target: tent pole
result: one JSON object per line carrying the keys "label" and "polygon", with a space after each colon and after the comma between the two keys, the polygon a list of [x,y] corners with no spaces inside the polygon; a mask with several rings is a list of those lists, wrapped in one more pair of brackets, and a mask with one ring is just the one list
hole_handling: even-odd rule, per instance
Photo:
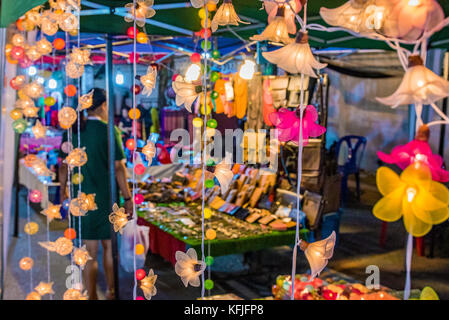
{"label": "tent pole", "polygon": [[19,160],[20,140],[21,134],[15,133],[15,162],[13,186],[13,190],[15,191],[15,195],[14,200],[15,200],[14,211],[14,226],[13,237],[18,237],[19,235],[19,194],[20,190],[19,179]]}
{"label": "tent pole", "polygon": [[[112,36],[107,34],[105,37],[106,39],[106,85],[108,112],[108,158],[110,194],[110,210],[112,208],[113,204],[117,202],[116,196],[117,192],[115,176],[115,147],[114,118],[115,108],[113,86],[113,67],[112,44]],[[117,235],[111,224],[111,238],[113,262],[114,278],[114,287],[115,299],[119,301],[119,280],[118,257],[118,248]]]}

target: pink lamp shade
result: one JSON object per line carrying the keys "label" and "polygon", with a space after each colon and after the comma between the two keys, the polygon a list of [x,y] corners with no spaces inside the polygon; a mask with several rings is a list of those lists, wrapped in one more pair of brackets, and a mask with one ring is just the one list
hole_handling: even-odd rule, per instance
{"label": "pink lamp shade", "polygon": [[433,180],[441,182],[449,182],[449,171],[447,171],[442,168],[443,162],[443,158],[437,154],[433,154],[428,142],[415,139],[406,144],[394,147],[390,155],[379,151],[378,151],[377,155],[384,163],[395,164],[403,170],[416,161],[421,161],[427,164],[431,171]]}
{"label": "pink lamp shade", "polygon": [[[299,143],[300,131],[299,133],[300,123],[299,111],[290,111],[286,108],[282,108],[278,111],[272,113],[268,116],[270,120],[276,128],[279,141],[284,142],[292,141],[297,144]],[[303,122],[302,126],[303,130],[303,145],[307,145],[309,137],[318,137],[326,132],[326,129],[315,122],[318,120],[318,114],[316,110],[312,105],[308,105],[303,115]]]}

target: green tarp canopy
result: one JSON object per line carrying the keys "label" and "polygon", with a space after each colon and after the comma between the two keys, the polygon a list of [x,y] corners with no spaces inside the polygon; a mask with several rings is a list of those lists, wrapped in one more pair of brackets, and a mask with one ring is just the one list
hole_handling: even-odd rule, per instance
{"label": "green tarp canopy", "polygon": [[[197,9],[190,7],[189,0],[155,0],[156,15],[152,18],[153,24],[146,24],[147,32],[152,35],[181,36],[191,36],[193,32],[199,31],[201,27]],[[131,23],[126,23],[122,17],[110,12],[109,8],[123,8],[126,3],[133,2],[129,0],[125,1],[119,0],[102,0],[86,1],[82,0],[81,32],[119,34],[125,34]],[[311,47],[320,48],[333,47],[367,49],[390,49],[387,45],[381,41],[372,40],[355,37],[345,32],[330,32],[310,31],[309,36]],[[239,36],[246,39],[255,34],[260,32],[267,20],[266,10],[260,10],[262,3],[258,0],[234,0],[234,7],[243,20],[250,21],[251,25],[242,25],[234,29]],[[36,6],[48,2],[41,0],[1,0],[1,18],[0,23],[1,27],[6,27],[15,21],[26,12]],[[334,8],[346,2],[346,0],[309,0],[308,9],[308,22],[321,24],[325,25],[319,14],[320,7]],[[433,36],[429,43],[430,48],[449,48],[449,27],[446,27]],[[449,16],[449,0],[438,0],[445,12],[446,17]],[[236,36],[229,32],[225,28],[221,28],[215,35],[230,37]],[[102,14],[98,14],[99,10],[103,10]]]}

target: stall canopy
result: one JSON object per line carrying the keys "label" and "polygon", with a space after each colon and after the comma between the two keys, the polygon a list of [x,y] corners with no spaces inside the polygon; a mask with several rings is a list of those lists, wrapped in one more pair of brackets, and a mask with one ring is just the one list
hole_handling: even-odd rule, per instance
{"label": "stall canopy", "polygon": [[[168,36],[191,37],[201,29],[200,20],[197,13],[198,9],[191,7],[190,1],[182,0],[155,0],[156,15],[148,21],[146,25],[147,33],[153,35]],[[124,21],[123,17],[126,13],[123,5],[133,1],[111,0],[104,0],[86,1],[82,0],[81,32],[120,34],[125,34],[130,25]],[[247,39],[265,27],[267,19],[266,10],[259,10],[262,5],[261,1],[255,0],[238,0],[233,3],[241,19],[252,23],[248,25],[241,25],[237,27],[232,27],[232,32],[227,28],[220,28],[214,35],[226,37]],[[310,44],[316,48],[326,48],[331,47],[369,49],[390,49],[384,42],[356,37],[346,32],[327,32],[310,30],[309,34]],[[1,5],[1,27],[6,27],[32,8],[46,2],[46,0],[2,0]],[[334,8],[343,4],[348,0],[314,0],[308,2],[308,23],[316,23],[325,25],[319,14],[320,7]],[[429,44],[430,48],[449,48],[449,27],[445,27],[431,38]],[[438,0],[445,12],[445,16],[449,16],[449,0]]]}

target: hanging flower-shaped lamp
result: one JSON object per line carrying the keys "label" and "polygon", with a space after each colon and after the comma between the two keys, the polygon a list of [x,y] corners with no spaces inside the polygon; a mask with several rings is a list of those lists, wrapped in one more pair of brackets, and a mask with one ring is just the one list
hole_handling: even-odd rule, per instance
{"label": "hanging flower-shaped lamp", "polygon": [[41,213],[47,217],[50,222],[54,219],[62,219],[60,212],[61,205],[55,205],[51,203],[49,203],[49,206],[41,212]]}
{"label": "hanging flower-shaped lamp", "polygon": [[143,292],[145,297],[147,300],[151,300],[151,298],[157,294],[157,290],[155,284],[155,283],[157,279],[157,275],[155,275],[153,269],[150,269],[148,275],[143,278],[140,282],[140,288]]}
{"label": "hanging flower-shaped lamp", "polygon": [[93,103],[93,91],[92,89],[89,93],[85,94],[80,97],[79,104],[77,110],[80,111],[87,109],[91,107]]}
{"label": "hanging flower-shaped lamp", "polygon": [[397,90],[390,96],[383,98],[375,98],[380,102],[393,108],[397,107],[400,105],[419,104],[423,105],[427,104],[431,104],[439,100],[449,96],[449,82],[440,77],[423,65],[422,59],[418,56],[410,56],[408,68],[404,75],[401,83]]}
{"label": "hanging flower-shaped lamp", "polygon": [[89,260],[92,260],[92,258],[89,254],[86,248],[86,245],[84,245],[80,248],[76,248],[73,252],[73,261],[83,270],[86,264]]}
{"label": "hanging flower-shaped lamp", "polygon": [[175,269],[176,275],[180,276],[183,283],[186,287],[190,284],[192,286],[196,287],[200,286],[200,276],[204,271],[207,265],[202,261],[198,261],[197,253],[194,248],[189,248],[186,253],[180,251],[176,251],[175,256],[176,260]]}
{"label": "hanging flower-shaped lamp", "polygon": [[290,73],[297,74],[301,73],[313,77],[317,77],[313,69],[322,69],[328,65],[320,63],[315,59],[309,46],[307,33],[299,32],[294,43],[285,46],[277,50],[269,52],[263,52],[262,55],[270,62]]}
{"label": "hanging flower-shaped lamp", "polygon": [[42,85],[36,82],[32,82],[24,86],[23,91],[24,94],[29,97],[33,99],[37,99],[43,95],[44,93],[44,89]]}
{"label": "hanging flower-shaped lamp", "polygon": [[326,266],[333,255],[336,239],[336,235],[334,230],[331,235],[327,238],[323,240],[317,241],[312,243],[308,243],[302,239],[299,245],[302,251],[303,250],[306,257],[309,263],[311,270],[311,280],[312,280],[321,273],[321,272]]}
{"label": "hanging flower-shaped lamp", "polygon": [[278,6],[276,15],[273,20],[272,20],[261,34],[253,36],[249,39],[257,41],[263,41],[265,40],[280,43],[288,44],[292,43],[295,39],[290,38],[288,34],[288,28],[285,19],[285,6],[282,4]]}
{"label": "hanging flower-shaped lamp", "polygon": [[70,55],[71,62],[72,62],[78,65],[84,65],[93,63],[90,60],[90,50],[85,49],[73,48],[72,52]]}
{"label": "hanging flower-shaped lamp", "polygon": [[435,29],[445,18],[444,12],[439,3],[435,0],[398,0],[394,1],[390,1],[394,4],[388,16],[386,17],[382,33],[388,37],[401,39],[411,41],[419,39],[423,34],[424,32],[437,31]]}
{"label": "hanging flower-shaped lamp", "polygon": [[11,43],[15,46],[22,47],[24,47],[25,43],[25,38],[21,33],[17,33],[13,35],[11,39]]}
{"label": "hanging flower-shaped lamp", "polygon": [[157,76],[157,72],[156,69],[151,66],[149,66],[146,74],[140,77],[140,81],[144,87],[142,94],[147,95],[147,96],[151,95],[153,89],[155,88]]}
{"label": "hanging flower-shaped lamp", "polygon": [[[291,0],[289,1],[285,1],[285,18],[287,26],[288,32],[295,35],[297,30],[295,20],[295,13],[301,12],[302,6],[302,1],[298,0]],[[271,23],[276,16],[278,4],[276,2],[268,1],[263,1],[265,9],[268,15],[268,23]]]}
{"label": "hanging flower-shaped lamp", "polygon": [[109,221],[113,224],[114,230],[115,232],[119,231],[121,235],[123,232],[123,228],[125,227],[129,220],[128,216],[126,213],[124,208],[120,208],[117,204],[113,204],[113,211],[109,216]]}
{"label": "hanging flower-shaped lamp", "polygon": [[63,31],[68,32],[78,29],[79,22],[78,19],[73,13],[69,12],[65,12],[58,16],[58,22],[59,26]]}
{"label": "hanging flower-shaped lamp", "polygon": [[238,16],[235,10],[231,0],[224,0],[222,5],[218,9],[213,18],[211,24],[211,29],[214,33],[218,28],[218,26],[222,26],[231,25],[237,26],[241,23],[245,24],[249,24],[249,22],[242,21]]}
{"label": "hanging flower-shaped lamp", "polygon": [[[279,141],[284,142],[290,141],[298,145],[300,136],[300,119],[299,108],[293,112],[285,108],[280,108],[277,112],[273,112],[268,116],[271,122],[276,128]],[[326,129],[315,122],[318,120],[318,114],[314,106],[309,105],[304,109],[302,131],[303,145],[307,145],[309,137],[318,137],[326,132]]]}
{"label": "hanging flower-shaped lamp", "polygon": [[[417,161],[424,162],[429,167],[434,181],[445,182],[449,182],[449,171],[443,169],[443,158],[437,154],[433,154],[430,146],[428,142],[428,134],[429,130],[427,125],[421,126],[415,139],[404,145],[400,145],[393,148],[391,154],[387,154],[380,151],[376,152],[378,156],[383,162],[396,165],[403,170],[410,165]],[[420,131],[428,132],[424,135],[424,139],[420,138]]]}
{"label": "hanging flower-shaped lamp", "polygon": [[176,105],[178,106],[183,105],[190,112],[192,112],[191,108],[193,103],[202,91],[201,85],[197,85],[184,81],[183,76],[177,76],[174,82],[172,82],[172,86],[176,94]]}
{"label": "hanging flower-shaped lamp", "polygon": [[40,51],[38,49],[36,45],[32,45],[34,46],[30,46],[25,52],[25,54],[31,61],[35,61],[39,59],[42,55]]}
{"label": "hanging flower-shaped lamp", "polygon": [[135,20],[137,25],[141,27],[145,26],[146,20],[154,16],[156,12],[152,7],[155,1],[152,0],[137,0],[135,8],[133,3],[129,3],[125,5],[126,10],[127,8],[128,14],[123,18],[127,22],[133,22],[135,18]]}
{"label": "hanging flower-shaped lamp", "polygon": [[52,288],[53,284],[53,282],[45,283],[47,282],[41,282],[33,289],[41,296],[43,296],[47,294],[54,294],[54,292]]}
{"label": "hanging flower-shaped lamp", "polygon": [[63,295],[63,300],[87,300],[88,296],[87,297],[87,292],[81,292],[80,290],[71,288],[65,291]]}
{"label": "hanging flower-shaped lamp", "polygon": [[226,193],[232,180],[234,176],[234,174],[231,169],[232,165],[232,159],[230,156],[226,156],[222,161],[215,166],[208,167],[208,171],[210,171],[214,173],[215,178],[217,178],[221,188],[221,193],[224,194]]}
{"label": "hanging flower-shaped lamp", "polygon": [[407,232],[416,237],[421,237],[427,234],[431,229],[434,224],[438,224],[446,221],[449,217],[449,191],[445,186],[437,182],[432,181],[432,175],[429,167],[420,161],[418,161],[407,167],[399,177],[393,170],[386,167],[382,167],[378,169],[376,178],[379,191],[384,197],[376,203],[373,209],[373,214],[379,219],[388,222],[396,221],[402,217]]}
{"label": "hanging flower-shaped lamp", "polygon": [[46,127],[42,125],[40,121],[38,119],[35,124],[32,128],[32,131],[35,138],[38,139],[45,138],[46,134]]}
{"label": "hanging flower-shaped lamp", "polygon": [[86,148],[74,148],[69,154],[66,158],[64,162],[71,168],[78,167],[80,167],[86,164],[88,159],[87,156],[86,152],[83,150]]}
{"label": "hanging flower-shaped lamp", "polygon": [[46,55],[51,53],[53,49],[51,42],[50,42],[44,37],[37,41],[36,44],[37,49],[42,55]]}
{"label": "hanging flower-shaped lamp", "polygon": [[51,252],[55,252],[61,256],[65,256],[71,253],[73,249],[73,245],[72,241],[64,237],[60,237],[55,241],[53,242],[49,241],[43,242],[39,242],[39,245],[44,248]]}
{"label": "hanging flower-shaped lamp", "polygon": [[155,144],[151,141],[148,141],[146,145],[142,148],[142,152],[145,156],[147,161],[152,161],[156,154],[156,148]]}

